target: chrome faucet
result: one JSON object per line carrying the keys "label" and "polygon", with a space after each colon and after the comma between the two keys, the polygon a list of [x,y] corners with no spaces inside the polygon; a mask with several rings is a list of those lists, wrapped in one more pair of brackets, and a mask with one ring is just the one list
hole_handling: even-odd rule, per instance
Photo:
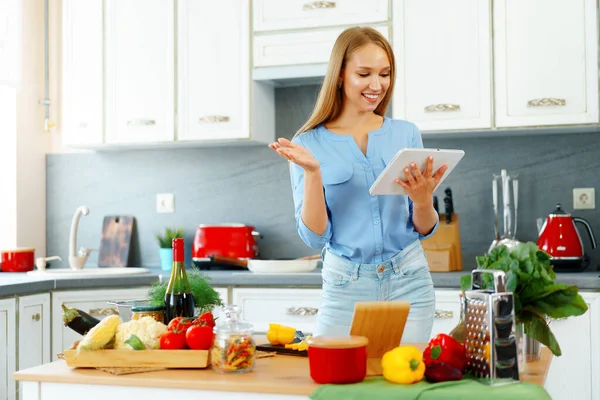
{"label": "chrome faucet", "polygon": [[69,252],[69,266],[74,270],[81,270],[84,266],[90,254],[91,250],[83,247],[76,253],[76,242],[78,227],[79,220],[82,214],[85,216],[89,214],[89,208],[86,206],[80,206],[76,211],[73,217],[71,227],[70,233]]}

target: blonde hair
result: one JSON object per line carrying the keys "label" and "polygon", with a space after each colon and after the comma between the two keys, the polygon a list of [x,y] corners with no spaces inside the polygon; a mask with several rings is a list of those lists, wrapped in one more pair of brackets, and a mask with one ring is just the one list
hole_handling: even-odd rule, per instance
{"label": "blonde hair", "polygon": [[351,54],[363,46],[372,43],[380,47],[386,52],[390,62],[390,84],[383,99],[374,112],[379,115],[384,116],[391,99],[395,80],[395,58],[390,44],[386,38],[375,29],[368,27],[352,27],[343,31],[337,39],[333,47],[325,77],[312,113],[308,120],[297,132],[293,137],[312,129],[323,123],[337,118],[342,111],[342,94],[338,82],[342,72]]}

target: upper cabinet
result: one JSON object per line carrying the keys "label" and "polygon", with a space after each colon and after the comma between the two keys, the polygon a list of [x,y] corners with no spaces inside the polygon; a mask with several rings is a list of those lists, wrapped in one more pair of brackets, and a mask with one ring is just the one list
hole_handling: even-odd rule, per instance
{"label": "upper cabinet", "polygon": [[448,130],[482,128],[491,128],[491,40],[490,9],[489,0],[395,0],[393,4],[393,44],[397,66],[396,85],[392,104],[394,117],[408,120],[415,123],[421,130]]}
{"label": "upper cabinet", "polygon": [[63,46],[62,79],[63,84],[62,103],[62,127],[63,141],[66,146],[91,145],[102,145],[104,138],[103,117],[103,0],[63,0]]}
{"label": "upper cabinet", "polygon": [[596,0],[494,0],[494,51],[496,106],[496,127],[506,127],[598,123],[598,45]]}
{"label": "upper cabinet", "polygon": [[308,0],[253,0],[254,32],[312,28],[319,28],[331,26],[369,24],[388,20],[388,0],[370,0],[367,7],[363,0],[312,1]]}
{"label": "upper cabinet", "polygon": [[227,0],[204,2],[192,0],[179,0],[178,5],[178,140],[203,140],[210,139],[219,140],[248,138],[250,122],[249,49],[249,1]]}
{"label": "upper cabinet", "polygon": [[174,0],[110,0],[106,2],[105,18],[106,58],[105,63],[106,75],[106,129],[105,133],[106,143],[112,144],[174,141],[174,57]]}
{"label": "upper cabinet", "polygon": [[367,8],[361,0],[314,1],[306,0],[279,1],[275,0],[253,0],[253,33],[252,37],[253,51],[252,76],[255,81],[271,81],[276,80],[278,85],[310,83],[320,83],[325,73],[334,43],[342,31],[351,26],[359,25],[363,26],[368,25],[380,31],[386,38],[391,39],[389,34],[390,4],[389,0],[370,0]]}
{"label": "upper cabinet", "polygon": [[150,145],[272,142],[275,138],[275,87],[321,83],[335,42],[341,32],[351,26],[371,26],[389,39],[395,51],[397,71],[391,116],[412,121],[424,132],[483,132],[510,128],[592,124],[599,123],[597,0],[370,0],[367,7],[362,0],[313,1],[309,0],[225,0],[208,2],[197,0],[63,0],[63,96],[62,129],[65,146],[96,148],[132,148]]}

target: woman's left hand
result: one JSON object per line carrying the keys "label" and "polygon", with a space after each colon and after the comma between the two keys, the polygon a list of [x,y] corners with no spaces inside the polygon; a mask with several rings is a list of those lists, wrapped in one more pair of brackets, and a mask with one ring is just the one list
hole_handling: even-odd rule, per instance
{"label": "woman's left hand", "polygon": [[433,158],[431,155],[427,160],[427,164],[424,172],[422,173],[415,162],[412,162],[409,167],[405,167],[404,172],[406,182],[396,178],[396,183],[403,187],[414,204],[419,205],[432,204],[432,196],[435,188],[444,174],[448,167],[446,164],[441,167],[433,174]]}

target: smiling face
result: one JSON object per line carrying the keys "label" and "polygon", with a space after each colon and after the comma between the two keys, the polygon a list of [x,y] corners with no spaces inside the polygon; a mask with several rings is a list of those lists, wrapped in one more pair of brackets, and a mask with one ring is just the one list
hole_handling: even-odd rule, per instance
{"label": "smiling face", "polygon": [[390,61],[385,50],[376,44],[370,43],[359,48],[350,55],[347,61],[341,76],[343,88],[344,102],[344,108],[350,107],[356,111],[361,112],[373,112],[381,102],[386,94],[390,84]]}

